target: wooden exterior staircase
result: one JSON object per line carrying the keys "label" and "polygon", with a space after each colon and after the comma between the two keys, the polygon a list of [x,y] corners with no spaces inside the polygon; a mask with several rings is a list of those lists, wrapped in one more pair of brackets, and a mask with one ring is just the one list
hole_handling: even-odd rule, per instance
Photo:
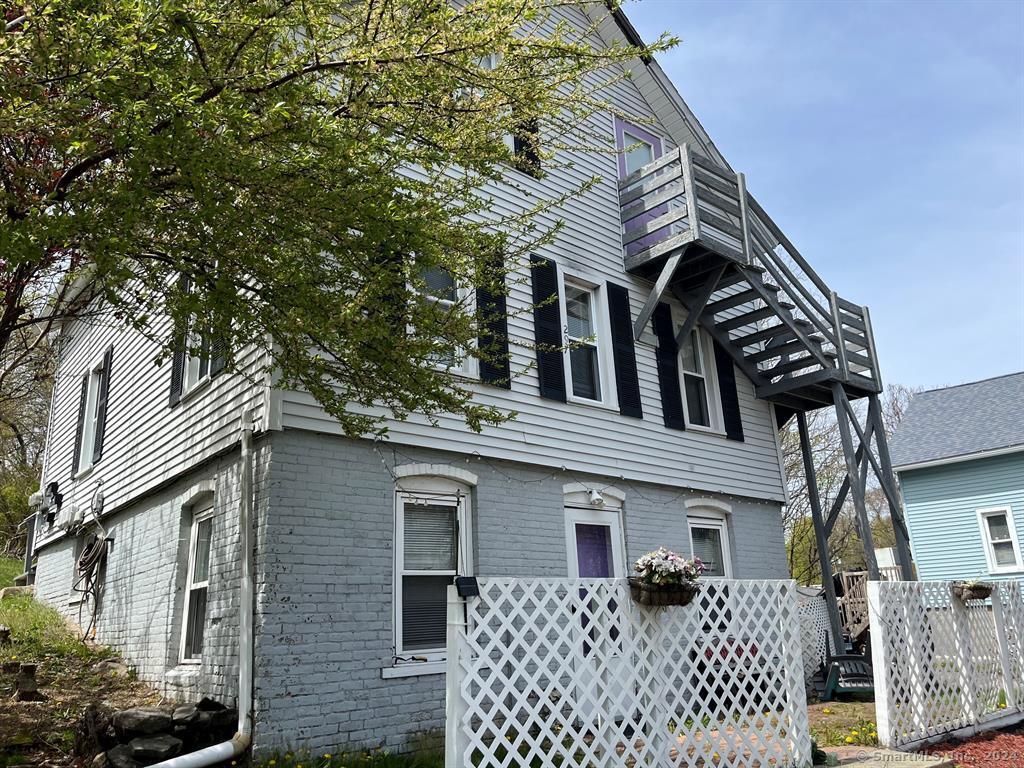
{"label": "wooden exterior staircase", "polygon": [[671,293],[688,309],[689,317],[677,336],[681,341],[699,322],[727,351],[755,385],[756,395],[774,402],[785,416],[834,405],[833,383],[838,382],[849,399],[880,393],[882,389],[868,309],[839,296],[827,286],[750,194],[742,174],[730,172],[684,145],[631,174],[619,184],[625,267],[628,272],[651,279],[655,284],[634,326],[635,337],[639,338],[659,301]]}

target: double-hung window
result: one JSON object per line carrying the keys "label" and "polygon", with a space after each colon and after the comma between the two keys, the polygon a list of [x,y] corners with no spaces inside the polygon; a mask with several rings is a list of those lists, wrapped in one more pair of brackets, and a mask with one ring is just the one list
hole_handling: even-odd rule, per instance
{"label": "double-hung window", "polygon": [[566,324],[571,394],[576,398],[597,401],[602,401],[601,368],[599,341],[596,319],[596,290],[566,280],[564,287]]}
{"label": "double-hung window", "polygon": [[977,510],[985,548],[989,571],[994,573],[1024,570],[1017,534],[1011,509],[1008,507]]}
{"label": "double-hung window", "polygon": [[[396,659],[400,662],[438,661],[444,658],[446,643],[447,589],[457,573],[467,574],[471,571],[468,526],[468,495],[457,486],[438,491],[428,490],[398,490],[396,506],[396,562],[395,595]],[[437,487],[427,482],[424,487]]]}
{"label": "double-hung window", "polygon": [[104,437],[112,348],[109,348],[102,358],[95,362],[82,377],[78,427],[75,448],[75,472],[84,472],[100,459]]}
{"label": "double-hung window", "polygon": [[683,402],[687,428],[721,431],[722,420],[721,407],[716,380],[712,346],[703,332],[699,329],[694,329],[682,342],[679,355],[681,384],[683,392]]}
{"label": "double-hung window", "polygon": [[[420,270],[422,285],[418,290],[419,295],[431,305],[435,312],[434,321],[443,327],[448,317],[454,319],[455,313],[473,310],[468,304],[471,300],[471,292],[463,289],[452,272],[439,266],[429,266]],[[429,357],[431,363],[438,368],[465,375],[475,375],[475,358],[459,348],[455,348],[441,335],[435,339],[436,347]]]}
{"label": "double-hung window", "polygon": [[712,577],[732,578],[732,570],[727,523],[724,518],[700,517],[690,517],[688,521],[693,556],[700,559],[706,567],[705,575]]}
{"label": "double-hung window", "polygon": [[193,512],[191,525],[187,565],[182,628],[181,661],[188,663],[197,663],[201,660],[204,642],[207,613],[207,605],[210,571],[213,524],[213,507],[211,503],[198,508]]}

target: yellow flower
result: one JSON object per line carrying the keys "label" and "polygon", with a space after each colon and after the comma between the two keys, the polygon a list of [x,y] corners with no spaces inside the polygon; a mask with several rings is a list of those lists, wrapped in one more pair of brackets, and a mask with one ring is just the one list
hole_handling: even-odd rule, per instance
{"label": "yellow flower", "polygon": [[272,766],[276,765],[276,761],[275,759],[270,759],[268,762],[269,767],[270,766]]}
{"label": "yellow flower", "polygon": [[852,730],[851,731],[851,735],[856,736],[860,735],[858,730],[854,729]]}
{"label": "yellow flower", "polygon": [[851,737],[849,736],[845,738],[845,743],[850,744],[852,744],[854,741],[855,740]]}
{"label": "yellow flower", "polygon": [[875,739],[877,738],[877,732],[874,732],[874,731],[870,733],[870,738]]}
{"label": "yellow flower", "polygon": [[822,712],[827,715],[832,713],[831,709],[827,708],[823,708]]}
{"label": "yellow flower", "polygon": [[333,756],[329,753],[326,753],[323,755],[324,759],[329,759]]}

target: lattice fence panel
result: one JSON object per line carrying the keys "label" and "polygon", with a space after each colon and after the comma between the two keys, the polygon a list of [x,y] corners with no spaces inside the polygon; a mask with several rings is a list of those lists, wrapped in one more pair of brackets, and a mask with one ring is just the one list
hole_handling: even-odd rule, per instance
{"label": "lattice fence panel", "polygon": [[659,608],[634,604],[625,580],[512,579],[480,578],[480,597],[450,606],[447,747],[449,768],[524,768],[535,765],[598,768],[617,766],[787,766],[808,763],[810,748],[795,583],[788,581],[706,581],[698,598],[688,606]]}
{"label": "lattice fence panel", "polygon": [[807,591],[801,587],[798,591],[798,612],[800,621],[802,653],[805,684],[809,684],[817,671],[824,665],[829,649],[834,654],[839,653],[841,647],[832,635],[825,597],[821,590]]}
{"label": "lattice fence panel", "polygon": [[991,600],[961,601],[953,595],[951,581],[873,583],[870,588],[873,663],[875,667],[876,715],[880,740],[891,747],[922,744],[956,731],[972,729],[992,720],[1020,713],[1021,692],[1024,685],[1024,664],[1020,658],[1024,634],[1024,606],[1019,583],[1002,584]]}

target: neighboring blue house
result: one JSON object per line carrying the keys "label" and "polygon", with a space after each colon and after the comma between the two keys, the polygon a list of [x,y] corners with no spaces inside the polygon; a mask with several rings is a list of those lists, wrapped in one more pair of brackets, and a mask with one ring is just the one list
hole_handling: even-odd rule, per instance
{"label": "neighboring blue house", "polygon": [[1024,371],[968,384],[923,392],[915,396],[891,444],[892,463],[899,477],[914,558],[920,580],[985,578],[998,579],[1024,576],[1024,556],[1020,543],[1024,529]]}

